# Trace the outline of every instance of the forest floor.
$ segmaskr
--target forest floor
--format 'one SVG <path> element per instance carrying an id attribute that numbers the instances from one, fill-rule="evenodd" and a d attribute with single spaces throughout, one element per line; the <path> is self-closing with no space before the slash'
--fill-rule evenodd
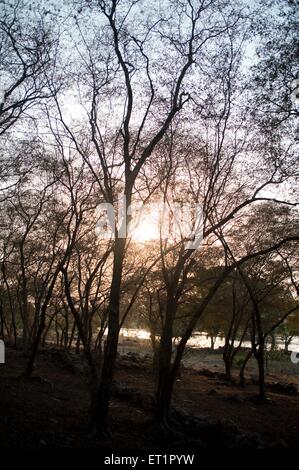
<path id="1" fill-rule="evenodd" d="M 25 381 L 21 376 L 25 369 L 26 359 L 21 351 L 6 347 L 6 364 L 0 364 L 0 448 L 55 448 L 59 447 L 80 448 L 130 449 L 177 448 L 189 446 L 210 447 L 299 447 L 299 395 L 273 392 L 269 387 L 269 403 L 261 404 L 253 400 L 257 393 L 257 387 L 250 379 L 244 388 L 227 382 L 222 376 L 221 362 L 209 363 L 209 369 L 197 370 L 189 366 L 182 369 L 180 378 L 175 383 L 173 417 L 180 422 L 180 432 L 170 437 L 161 434 L 153 423 L 151 410 L 154 387 L 154 379 L 151 371 L 149 357 L 136 354 L 136 342 L 127 340 L 126 351 L 121 348 L 115 377 L 116 383 L 114 396 L 110 406 L 110 420 L 113 439 L 100 443 L 87 435 L 89 399 L 84 359 L 73 352 L 67 353 L 54 348 L 46 348 L 38 354 L 33 379 Z M 292 382 L 299 386 L 298 376 L 273 375 L 267 376 L 267 383 Z"/>

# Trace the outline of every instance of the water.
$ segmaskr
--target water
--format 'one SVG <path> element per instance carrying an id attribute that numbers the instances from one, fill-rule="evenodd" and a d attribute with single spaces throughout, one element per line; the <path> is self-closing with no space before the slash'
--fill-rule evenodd
<path id="1" fill-rule="evenodd" d="M 210 338 L 203 332 L 194 332 L 193 336 L 189 340 L 187 344 L 189 347 L 206 348 L 211 346 Z M 146 329 L 121 328 L 121 336 L 126 337 L 140 339 L 150 339 L 150 334 Z M 289 346 L 289 351 L 299 352 L 299 336 L 295 336 L 292 340 Z M 218 336 L 215 341 L 214 349 L 224 346 L 224 339 Z M 284 342 L 277 340 L 276 344 L 278 349 L 283 350 L 284 348 Z M 242 344 L 243 347 L 250 347 L 251 345 L 249 341 L 244 341 Z M 238 343 L 236 341 L 236 346 Z"/>

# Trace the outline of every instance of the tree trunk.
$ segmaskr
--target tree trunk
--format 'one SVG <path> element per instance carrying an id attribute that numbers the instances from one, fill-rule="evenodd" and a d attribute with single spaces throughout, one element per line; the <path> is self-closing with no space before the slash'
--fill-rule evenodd
<path id="1" fill-rule="evenodd" d="M 291 344 L 293 337 L 294 336 L 289 336 L 291 337 L 287 337 L 284 342 L 284 351 L 287 355 L 289 352 L 289 345 Z"/>
<path id="2" fill-rule="evenodd" d="M 107 425 L 107 416 L 111 393 L 115 363 L 116 359 L 119 333 L 119 313 L 121 286 L 121 281 L 126 240 L 125 238 L 117 238 L 115 241 L 114 262 L 108 310 L 108 332 L 104 350 L 102 368 L 98 388 L 94 396 L 90 426 L 91 431 L 98 436 L 106 438 L 110 435 Z"/>
<path id="3" fill-rule="evenodd" d="M 47 326 L 45 327 L 45 331 L 43 333 L 41 342 L 44 347 L 46 344 L 47 336 L 50 330 L 52 323 L 54 319 L 54 316 L 52 316 L 49 321 Z"/>
<path id="4" fill-rule="evenodd" d="M 271 342 L 270 351 L 273 352 L 275 350 L 276 346 L 276 337 L 274 332 L 272 332 L 270 336 Z"/>
<path id="5" fill-rule="evenodd" d="M 80 346 L 81 342 L 79 334 L 76 341 L 75 353 L 79 355 L 80 353 Z"/>
<path id="6" fill-rule="evenodd" d="M 11 321 L 12 325 L 13 339 L 14 347 L 18 346 L 17 345 L 17 331 L 15 314 L 15 310 L 12 299 L 10 287 L 7 279 L 6 272 L 5 264 L 3 261 L 1 264 L 1 269 L 4 283 L 6 287 L 9 303 L 10 310 L 11 314 Z M 10 340 L 12 339 L 10 333 Z"/>
<path id="7" fill-rule="evenodd" d="M 150 324 L 149 326 L 151 331 L 150 332 L 150 338 L 152 349 L 153 354 L 152 365 L 154 375 L 156 375 L 158 374 L 159 364 L 159 352 L 158 343 L 156 337 L 155 331 L 152 325 Z"/>
<path id="8" fill-rule="evenodd" d="M 40 323 L 35 336 L 32 343 L 31 351 L 29 359 L 25 373 L 25 378 L 30 378 L 32 374 L 33 370 L 34 363 L 41 337 L 45 327 L 45 315 L 42 314 Z"/>
<path id="9" fill-rule="evenodd" d="M 172 392 L 172 386 L 170 378 L 169 371 L 164 370 L 164 375 L 162 369 L 160 369 L 158 383 L 156 401 L 155 417 L 158 424 L 164 430 L 170 430 L 169 423 L 169 416 L 171 400 Z"/>
<path id="10" fill-rule="evenodd" d="M 26 354 L 28 352 L 30 336 L 29 333 L 29 325 L 28 302 L 27 278 L 27 274 L 25 268 L 24 244 L 24 238 L 20 244 L 20 253 L 21 275 L 20 298 L 20 311 L 23 324 L 23 338 L 22 338 L 24 350 Z"/>
<path id="11" fill-rule="evenodd" d="M 239 378 L 239 384 L 240 386 L 244 386 L 245 382 L 245 369 L 247 364 L 253 353 L 253 352 L 251 349 L 247 354 L 240 369 Z"/>
<path id="12" fill-rule="evenodd" d="M 229 357 L 225 357 L 224 361 L 225 365 L 225 374 L 227 378 L 227 379 L 231 380 L 232 378 L 231 374 L 232 362 L 230 355 Z"/>
<path id="13" fill-rule="evenodd" d="M 3 310 L 2 303 L 0 303 L 0 321 L 1 319 L 0 324 L 0 338 L 4 340 L 5 333 L 4 332 L 5 321 L 4 316 Z"/>
<path id="14" fill-rule="evenodd" d="M 73 341 L 76 329 L 76 323 L 74 320 L 73 324 L 69 340 L 67 347 L 67 349 L 71 349 L 73 344 Z"/>
<path id="15" fill-rule="evenodd" d="M 262 340 L 259 345 L 257 353 L 257 358 L 259 374 L 259 381 L 258 379 L 259 387 L 259 398 L 263 400 L 267 399 L 266 398 L 265 387 L 265 373 L 264 352 L 264 341 Z"/>
<path id="16" fill-rule="evenodd" d="M 169 292 L 166 304 L 165 321 L 158 352 L 158 377 L 156 395 L 156 405 L 155 416 L 158 423 L 164 429 L 168 429 L 169 413 L 172 389 L 170 374 L 171 366 L 172 347 L 173 325 L 173 316 L 176 309 L 173 292 Z"/>
<path id="17" fill-rule="evenodd" d="M 29 359 L 25 373 L 25 377 L 28 378 L 32 375 L 35 358 L 37 353 L 41 338 L 46 326 L 46 313 L 50 299 L 51 299 L 53 290 L 56 282 L 57 277 L 60 271 L 60 267 L 58 266 L 52 280 L 47 292 L 45 299 L 40 310 L 40 315 L 36 315 L 36 318 L 39 318 L 39 324 L 34 338 L 32 342 L 31 351 Z"/>

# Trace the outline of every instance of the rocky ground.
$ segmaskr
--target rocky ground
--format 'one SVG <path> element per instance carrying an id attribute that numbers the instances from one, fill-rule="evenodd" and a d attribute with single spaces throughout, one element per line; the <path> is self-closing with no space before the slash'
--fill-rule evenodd
<path id="1" fill-rule="evenodd" d="M 172 435 L 163 435 L 155 426 L 152 419 L 154 380 L 151 370 L 151 357 L 147 354 L 136 353 L 136 349 L 123 351 L 118 360 L 110 412 L 111 429 L 113 437 L 110 441 L 99 442 L 89 437 L 87 432 L 89 399 L 88 395 L 86 366 L 83 358 L 73 352 L 68 353 L 49 347 L 39 353 L 33 378 L 26 382 L 21 376 L 27 363 L 21 351 L 8 347 L 6 351 L 6 365 L 0 364 L 0 447 L 5 448 L 13 447 L 24 448 L 52 448 L 56 447 L 130 449 L 197 447 L 195 448 L 254 448 L 299 447 L 299 399 L 296 380 L 292 385 L 285 377 L 267 376 L 267 386 L 269 401 L 266 405 L 255 401 L 257 391 L 256 378 L 248 376 L 245 389 L 227 382 L 219 368 L 183 368 L 175 389 L 172 416 L 177 424 L 176 432 Z"/>

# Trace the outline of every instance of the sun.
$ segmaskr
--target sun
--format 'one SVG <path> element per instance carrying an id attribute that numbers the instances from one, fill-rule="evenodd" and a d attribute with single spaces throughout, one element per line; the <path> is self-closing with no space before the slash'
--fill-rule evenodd
<path id="1" fill-rule="evenodd" d="M 158 225 L 154 219 L 150 216 L 146 219 L 142 219 L 138 224 L 137 222 L 135 227 L 131 229 L 131 239 L 137 242 L 142 243 L 159 239 L 160 234 L 159 233 L 159 229 Z"/>
<path id="2" fill-rule="evenodd" d="M 130 233 L 131 238 L 136 242 L 140 243 L 144 243 L 159 239 L 160 235 L 159 222 L 159 216 L 158 211 L 149 210 L 145 210 L 135 214 L 135 217 L 133 216 L 131 228 Z"/>

